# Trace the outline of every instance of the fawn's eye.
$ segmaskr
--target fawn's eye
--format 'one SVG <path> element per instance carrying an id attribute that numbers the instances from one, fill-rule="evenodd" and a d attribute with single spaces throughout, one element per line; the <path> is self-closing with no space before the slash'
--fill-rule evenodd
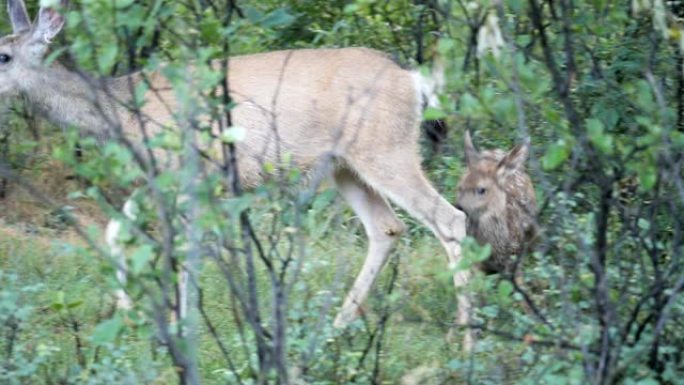
<path id="1" fill-rule="evenodd" d="M 486 192 L 486 188 L 480 187 L 476 189 L 476 191 L 478 195 L 484 195 Z"/>
<path id="2" fill-rule="evenodd" d="M 10 62 L 11 60 L 11 56 L 6 54 L 0 54 L 0 64 L 5 64 Z"/>

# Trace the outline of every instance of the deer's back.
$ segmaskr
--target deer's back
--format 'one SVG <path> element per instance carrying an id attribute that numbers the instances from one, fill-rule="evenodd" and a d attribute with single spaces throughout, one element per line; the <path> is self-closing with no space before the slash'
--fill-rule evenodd
<path id="1" fill-rule="evenodd" d="M 307 170 L 319 160 L 330 155 L 342 159 L 354 157 L 371 163 L 375 157 L 401 149 L 409 153 L 416 152 L 420 104 L 420 98 L 411 72 L 403 69 L 382 53 L 364 48 L 318 49 L 290 50 L 232 57 L 229 62 L 229 86 L 231 97 L 237 104 L 231 112 L 234 125 L 246 128 L 246 136 L 237 146 L 244 182 L 251 184 L 258 184 L 264 163 L 279 165 L 286 159 L 292 161 L 290 165 Z M 171 116 L 160 106 L 159 97 L 153 95 L 146 106 L 147 114 L 171 121 Z M 161 94 L 167 105 L 175 103 L 172 91 L 167 85 Z M 163 83 L 161 76 L 157 76 L 157 82 Z"/>

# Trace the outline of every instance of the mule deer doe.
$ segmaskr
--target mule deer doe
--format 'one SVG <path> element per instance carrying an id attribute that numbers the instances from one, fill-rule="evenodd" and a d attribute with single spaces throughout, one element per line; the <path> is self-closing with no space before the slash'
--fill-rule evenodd
<path id="1" fill-rule="evenodd" d="M 480 268 L 486 273 L 513 273 L 511 255 L 519 255 L 525 251 L 535 237 L 537 229 L 537 209 L 535 193 L 531 180 L 525 170 L 525 164 L 528 154 L 528 144 L 519 144 L 508 152 L 498 149 L 479 152 L 475 149 L 469 132 L 465 132 L 465 155 L 467 170 L 458 185 L 457 207 L 466 213 L 467 234 L 473 237 L 481 244 L 490 244 L 492 248 L 491 256 L 481 264 Z"/>
<path id="2" fill-rule="evenodd" d="M 380 52 L 363 48 L 340 49 L 301 49 L 231 57 L 228 78 L 232 100 L 237 104 L 232 111 L 233 125 L 246 128 L 246 138 L 235 145 L 240 179 L 244 185 L 255 186 L 263 181 L 263 164 L 279 164 L 278 153 L 290 154 L 293 166 L 308 172 L 324 159 L 333 159 L 331 172 L 338 190 L 361 220 L 369 240 L 368 252 L 362 268 L 335 320 L 335 326 L 343 326 L 355 318 L 392 247 L 404 228 L 387 201 L 392 201 L 430 228 L 445 247 L 451 266 L 460 259 L 460 242 L 465 235 L 465 215 L 445 200 L 430 184 L 422 172 L 418 144 L 422 105 L 426 96 L 426 81 L 418 73 L 404 70 Z M 0 94 L 23 93 L 50 121 L 63 126 L 75 126 L 105 138 L 108 130 L 118 129 L 129 140 L 142 145 L 138 118 L 123 105 L 133 99 L 133 91 L 139 83 L 147 80 L 149 87 L 141 113 L 151 136 L 174 122 L 171 112 L 178 103 L 169 82 L 158 72 L 145 79 L 138 73 L 116 78 L 92 81 L 57 64 L 47 65 L 42 63 L 50 42 L 62 29 L 65 19 L 55 8 L 41 7 L 35 24 L 31 25 L 23 0 L 8 0 L 8 9 L 14 33 L 0 39 Z M 458 296 L 458 323 L 468 324 L 470 304 L 466 295 L 461 292 Z M 115 249 L 119 222 L 113 221 L 108 225 L 107 240 Z M 454 272 L 454 284 L 460 288 L 468 281 L 469 272 Z M 464 343 L 467 349 L 471 342 L 467 331 Z M 120 278 L 125 281 L 125 270 L 121 270 Z"/>

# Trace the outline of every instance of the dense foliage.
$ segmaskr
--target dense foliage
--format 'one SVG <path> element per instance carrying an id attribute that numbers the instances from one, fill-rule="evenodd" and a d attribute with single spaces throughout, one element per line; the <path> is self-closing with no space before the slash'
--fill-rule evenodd
<path id="1" fill-rule="evenodd" d="M 135 70 L 160 71 L 195 114 L 221 118 L 232 106 L 220 96 L 224 78 L 208 64 L 232 55 L 288 48 L 367 46 L 387 52 L 402 64 L 445 73 L 440 109 L 428 108 L 425 118 L 446 120 L 449 131 L 441 144 L 425 151 L 430 177 L 450 201 L 463 168 L 462 137 L 469 129 L 483 148 L 505 147 L 529 137 L 532 151 L 528 166 L 540 205 L 540 234 L 533 251 L 516 259 L 521 278 L 477 275 L 467 289 L 478 299 L 472 327 L 480 333 L 474 351 L 462 352 L 453 319 L 456 303 L 442 250 L 427 230 L 405 218 L 412 226 L 376 286 L 362 318 L 343 331 L 332 329 L 332 317 L 364 254 L 363 229 L 325 184 L 305 189 L 297 169 L 277 174 L 264 186 L 244 192 L 230 174 L 230 158 L 224 158 L 225 178 L 213 174 L 196 181 L 203 168 L 187 144 L 195 140 L 222 140 L 229 148 L 250 132 L 226 126 L 220 138 L 211 138 L 203 125 L 188 123 L 201 139 L 172 128 L 148 142 L 150 147 L 182 160 L 179 171 L 160 171 L 139 160 L 125 141 L 110 140 L 105 145 L 74 130 L 50 131 L 20 99 L 5 101 L 0 132 L 0 205 L 5 208 L 0 216 L 0 384 L 104 383 L 372 384 L 684 384 L 684 265 L 683 256 L 684 206 L 684 8 L 677 1 L 634 0 L 630 3 L 610 0 L 410 1 L 181 1 L 83 0 L 69 6 L 66 30 L 47 59 L 90 74 L 121 75 Z M 115 310 L 112 292 L 116 286 L 115 263 L 102 247 L 102 221 L 112 217 L 124 219 L 118 208 L 133 190 L 138 218 L 126 224 L 131 270 L 126 289 L 135 300 L 132 310 Z M 178 315 L 177 272 L 182 261 L 191 266 L 194 310 L 180 326 L 169 314 Z M 464 243 L 465 268 L 487 257 L 488 249 L 469 240 Z M 42 224 L 15 200 L 25 188 L 40 205 Z M 64 167 L 73 180 L 56 188 L 43 181 Z M 197 68 L 190 76 L 184 69 L 188 62 Z M 75 225 L 78 238 L 65 229 Z"/>

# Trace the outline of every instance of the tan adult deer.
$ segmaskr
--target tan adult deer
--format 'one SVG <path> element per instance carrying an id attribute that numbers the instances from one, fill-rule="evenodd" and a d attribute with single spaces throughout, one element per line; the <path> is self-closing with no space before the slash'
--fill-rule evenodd
<path id="1" fill-rule="evenodd" d="M 379 52 L 362 48 L 293 50 L 234 57 L 230 59 L 229 82 L 232 99 L 238 104 L 232 111 L 234 125 L 247 128 L 246 139 L 237 143 L 238 167 L 243 185 L 256 186 L 262 181 L 264 163 L 279 165 L 278 153 L 289 153 L 295 167 L 307 172 L 324 159 L 333 159 L 332 176 L 338 189 L 362 222 L 369 240 L 368 253 L 360 273 L 347 296 L 334 324 L 341 327 L 354 319 L 394 244 L 405 227 L 388 203 L 389 199 L 428 226 L 443 244 L 452 266 L 460 259 L 460 242 L 465 235 L 465 216 L 446 201 L 430 184 L 422 172 L 418 146 L 419 125 L 426 87 L 420 74 L 403 69 Z M 118 128 L 131 141 L 140 140 L 139 119 L 120 103 L 132 100 L 134 87 L 145 79 L 139 74 L 93 82 L 56 64 L 48 66 L 42 63 L 49 44 L 63 26 L 64 18 L 55 8 L 41 7 L 35 26 L 30 23 L 23 0 L 7 0 L 14 34 L 0 38 L 0 94 L 22 93 L 51 121 L 61 125 L 78 127 L 107 138 L 106 131 Z M 150 89 L 141 112 L 150 135 L 175 122 L 170 112 L 177 103 L 173 91 L 161 74 L 149 75 Z M 458 322 L 465 324 L 469 320 L 470 305 L 466 295 L 462 293 L 458 295 Z M 108 226 L 107 239 L 115 247 L 119 224 L 115 221 Z M 456 272 L 453 280 L 457 287 L 463 286 L 469 278 L 468 272 Z M 471 341 L 466 337 L 466 349 Z"/>
<path id="2" fill-rule="evenodd" d="M 528 154 L 528 144 L 519 144 L 508 152 L 498 149 L 479 152 L 475 149 L 469 132 L 465 133 L 465 154 L 467 169 L 458 186 L 457 207 L 467 214 L 467 234 L 473 237 L 481 244 L 490 244 L 492 248 L 491 256 L 481 264 L 480 268 L 486 273 L 513 273 L 511 256 L 520 254 L 529 246 L 536 234 L 537 226 L 537 208 L 534 188 L 529 176 L 525 171 L 525 164 Z"/>

